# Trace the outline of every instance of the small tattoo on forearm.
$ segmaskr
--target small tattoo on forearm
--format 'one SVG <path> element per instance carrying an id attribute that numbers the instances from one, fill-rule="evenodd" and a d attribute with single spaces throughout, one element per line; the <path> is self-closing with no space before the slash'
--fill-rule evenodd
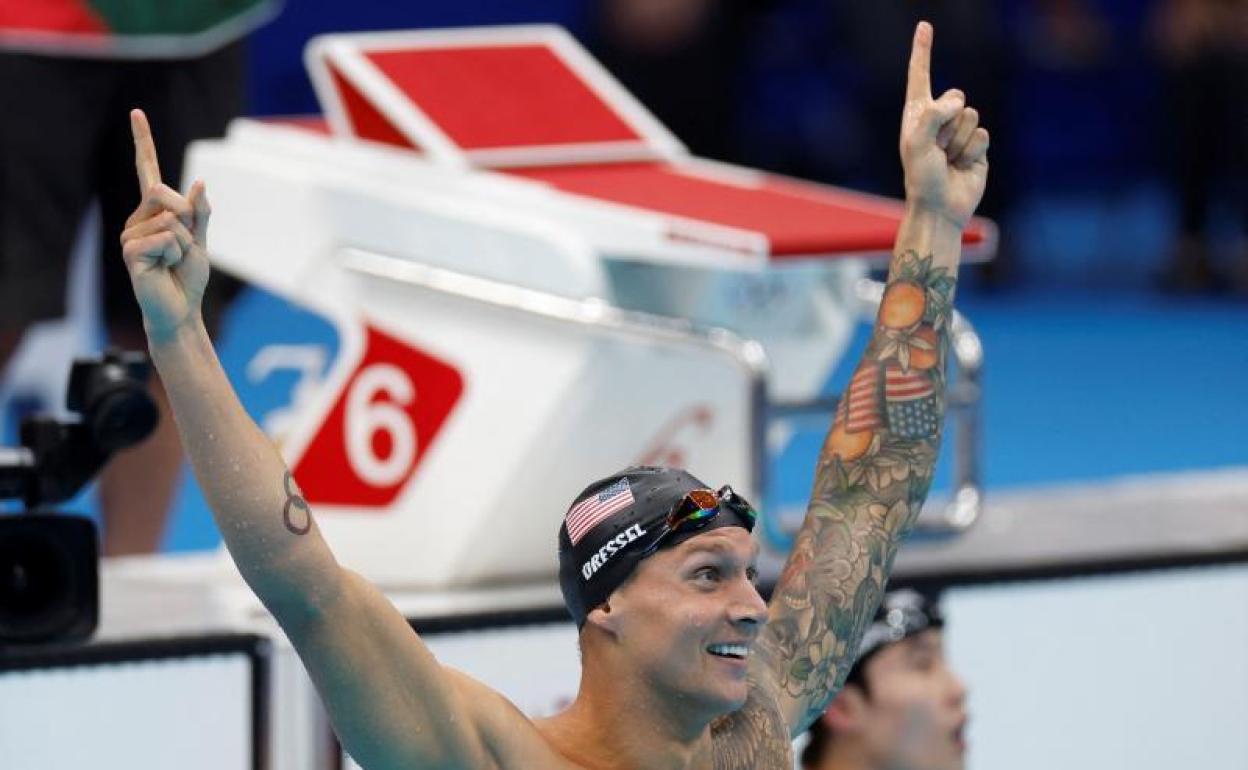
<path id="1" fill-rule="evenodd" d="M 286 471 L 283 481 L 284 489 L 287 496 L 283 509 L 283 518 L 286 528 L 295 535 L 304 535 L 310 531 L 312 523 L 309 506 L 303 497 L 290 471 Z M 300 511 L 302 514 L 292 514 L 294 510 Z"/>

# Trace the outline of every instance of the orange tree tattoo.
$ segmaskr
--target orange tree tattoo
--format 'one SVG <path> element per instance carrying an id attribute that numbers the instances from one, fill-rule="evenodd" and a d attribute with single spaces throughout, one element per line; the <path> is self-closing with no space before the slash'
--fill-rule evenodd
<path id="1" fill-rule="evenodd" d="M 955 279 L 947 268 L 932 266 L 932 257 L 906 251 L 896 255 L 872 337 L 842 399 L 819 458 L 809 511 L 771 599 L 769 621 L 759 643 L 759 652 L 775 680 L 781 707 L 794 736 L 806 728 L 825 708 L 848 674 L 864 629 L 877 608 L 900 540 L 915 521 L 932 480 L 943 418 L 948 333 Z"/>

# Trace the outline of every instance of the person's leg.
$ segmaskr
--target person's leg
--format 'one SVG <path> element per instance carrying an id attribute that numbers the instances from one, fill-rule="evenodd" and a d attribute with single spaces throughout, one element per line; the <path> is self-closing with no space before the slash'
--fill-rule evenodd
<path id="1" fill-rule="evenodd" d="M 166 184 L 180 189 L 184 154 L 191 140 L 222 134 L 229 119 L 241 111 L 242 65 L 241 46 L 234 45 L 198 60 L 133 65 L 129 89 L 125 93 L 126 104 L 117 104 L 110 118 L 111 151 L 101 161 L 108 164 L 100 191 L 104 226 L 103 306 L 110 343 L 128 350 L 145 350 L 146 338 L 117 241 L 125 221 L 139 200 L 128 121 L 128 108 L 136 106 L 147 111 L 159 151 L 162 175 Z M 182 474 L 183 451 L 166 395 L 157 375 L 153 373 L 150 392 L 159 409 L 160 420 L 153 434 L 142 443 L 118 454 L 101 473 L 99 488 L 104 532 L 103 553 L 112 556 L 158 551 Z M 220 305 L 223 280 L 214 275 L 205 300 L 205 318 L 212 332 Z"/>
<path id="2" fill-rule="evenodd" d="M 0 446 L 16 441 L 20 427 L 20 422 L 18 404 L 10 397 L 0 399 Z M 9 360 L 24 336 L 24 329 L 18 328 L 0 328 L 0 376 L 2 376 Z M 0 507 L 6 503 L 0 498 Z"/>
<path id="3" fill-rule="evenodd" d="M 166 395 L 158 377 L 154 373 L 149 382 L 149 393 L 157 404 L 160 418 L 153 433 L 140 444 L 118 453 L 113 457 L 99 477 L 98 492 L 102 514 L 102 552 L 106 557 L 150 553 L 159 550 L 181 474 L 183 455 L 179 436 Z M 132 327 L 116 326 L 110 329 L 111 343 L 126 350 L 143 350 L 146 346 L 145 335 Z"/>
<path id="4" fill-rule="evenodd" d="M 1219 58 L 1216 97 L 1219 101 L 1221 118 L 1220 134 L 1224 164 L 1222 168 L 1225 198 L 1229 203 L 1231 216 L 1237 218 L 1238 234 L 1236 241 L 1230 244 L 1229 271 L 1232 288 L 1239 295 L 1248 297 L 1248 127 L 1248 100 L 1245 96 L 1245 89 L 1248 82 L 1248 44 L 1241 42 L 1237 44 L 1228 43 Z"/>
<path id="5" fill-rule="evenodd" d="M 1205 238 L 1212 184 L 1217 172 L 1218 150 L 1208 139 L 1210 110 L 1216 99 L 1210 92 L 1208 60 L 1203 54 L 1183 61 L 1171 63 L 1165 73 L 1169 100 L 1167 114 L 1171 116 L 1165 128 L 1171 135 L 1166 148 L 1171 151 L 1170 167 L 1178 204 L 1178 232 L 1170 254 L 1170 263 L 1163 277 L 1163 287 L 1182 292 L 1207 291 L 1216 286 L 1217 280 Z"/>
<path id="6" fill-rule="evenodd" d="M 91 181 L 90 157 L 95 140 L 102 95 L 108 88 L 108 74 L 86 67 L 79 61 L 12 53 L 0 53 L 0 109 L 5 114 L 0 123 L 0 371 L 7 363 L 31 323 L 64 316 L 68 258 L 90 197 Z"/>
<path id="7" fill-rule="evenodd" d="M 24 328 L 0 328 L 0 372 L 2 372 L 4 367 L 7 363 L 20 342 L 24 334 Z"/>

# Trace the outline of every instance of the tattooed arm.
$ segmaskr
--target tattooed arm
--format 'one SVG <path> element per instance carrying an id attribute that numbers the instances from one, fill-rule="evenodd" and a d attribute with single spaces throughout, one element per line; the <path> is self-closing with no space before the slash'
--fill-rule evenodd
<path id="1" fill-rule="evenodd" d="M 492 768 L 484 730 L 510 715 L 500 697 L 467 677 L 441 667 L 395 608 L 375 587 L 337 564 L 279 453 L 243 409 L 220 365 L 201 319 L 200 303 L 208 276 L 206 236 L 209 211 L 202 183 L 196 183 L 186 198 L 160 182 L 156 153 L 145 116 L 137 110 L 132 115 L 138 174 L 144 197 L 122 234 L 123 254 L 142 312 L 152 357 L 162 377 L 182 439 L 226 545 L 244 578 L 285 630 L 315 682 L 343 744 L 362 765 L 372 770 L 415 767 Z"/>
<path id="2" fill-rule="evenodd" d="M 845 392 L 820 455 L 809 509 L 771 601 L 768 624 L 760 641 L 760 663 L 775 684 L 780 706 L 792 736 L 799 734 L 822 712 L 847 675 L 863 632 L 877 608 L 900 541 L 912 526 L 930 487 L 943 421 L 946 359 L 950 316 L 963 229 L 981 198 L 986 179 L 988 136 L 960 91 L 949 91 L 934 100 L 930 90 L 929 65 L 933 31 L 925 22 L 915 30 L 899 144 L 906 181 L 907 212 L 898 233 L 885 291 L 871 340 Z"/>

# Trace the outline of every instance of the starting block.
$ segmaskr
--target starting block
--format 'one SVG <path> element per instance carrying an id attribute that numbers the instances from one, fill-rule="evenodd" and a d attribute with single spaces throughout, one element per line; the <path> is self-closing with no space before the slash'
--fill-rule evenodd
<path id="1" fill-rule="evenodd" d="M 586 483 L 631 463 L 679 464 L 713 484 L 731 483 L 749 498 L 762 499 L 769 404 L 814 402 L 861 315 L 857 291 L 869 259 L 888 256 L 903 210 L 902 203 L 696 158 L 559 27 L 526 27 L 331 35 L 312 40 L 305 55 L 324 115 L 234 122 L 226 138 L 193 145 L 186 172 L 209 182 L 214 204 L 213 263 L 270 295 L 270 316 L 222 359 L 248 407 L 280 445 L 339 560 L 386 587 L 443 588 L 553 577 L 556 532 L 567 503 Z M 964 234 L 964 248 L 972 258 L 990 256 L 996 236 L 992 223 L 976 219 Z"/>

